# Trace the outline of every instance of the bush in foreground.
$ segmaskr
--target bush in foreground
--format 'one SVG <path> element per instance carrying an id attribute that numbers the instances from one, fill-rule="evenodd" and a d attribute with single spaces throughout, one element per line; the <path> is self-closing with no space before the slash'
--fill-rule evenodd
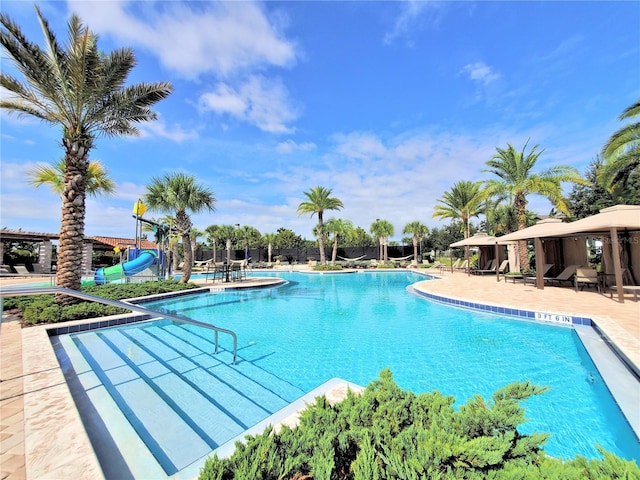
<path id="1" fill-rule="evenodd" d="M 12 297 L 4 298 L 4 310 L 17 310 L 22 317 L 25 324 L 30 325 L 44 323 L 53 323 L 127 313 L 131 312 L 128 310 L 93 302 L 81 300 L 74 305 L 61 306 L 55 303 L 54 295 L 32 295 L 34 296 Z M 189 289 L 197 287 L 194 283 L 182 284 L 174 280 L 162 280 L 139 283 L 96 285 L 86 285 L 81 288 L 83 292 L 93 295 L 114 300 L 120 300 Z"/>
<path id="2" fill-rule="evenodd" d="M 515 479 L 589 479 L 614 478 L 639 479 L 640 471 L 636 463 L 627 461 L 605 452 L 603 460 L 590 460 L 580 457 L 564 462 L 546 456 L 542 447 L 548 438 L 548 434 L 521 435 L 516 428 L 525 421 L 524 410 L 518 402 L 548 390 L 528 383 L 513 383 L 495 392 L 490 403 L 478 395 L 455 411 L 454 399 L 437 392 L 417 395 L 400 389 L 393 380 L 390 371 L 384 370 L 377 381 L 372 382 L 361 396 L 350 394 L 344 401 L 332 406 L 321 396 L 304 411 L 298 427 L 292 429 L 285 426 L 277 435 L 270 426 L 260 435 L 246 437 L 246 443 L 236 443 L 236 452 L 229 459 L 208 458 L 200 474 L 200 480 L 261 479 L 354 479 Z"/>

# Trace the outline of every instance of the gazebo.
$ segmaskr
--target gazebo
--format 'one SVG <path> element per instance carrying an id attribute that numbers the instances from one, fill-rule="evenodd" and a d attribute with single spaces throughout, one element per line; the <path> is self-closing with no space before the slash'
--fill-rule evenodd
<path id="1" fill-rule="evenodd" d="M 483 232 L 478 232 L 472 236 L 449 245 L 450 248 L 465 247 L 479 247 L 479 262 L 483 262 L 484 256 L 488 260 L 495 259 L 499 262 L 507 257 L 506 253 L 500 251 L 500 245 L 511 245 L 514 242 L 503 242 L 501 237 L 495 237 Z M 496 267 L 497 280 L 499 280 L 499 272 Z"/>
<path id="2" fill-rule="evenodd" d="M 604 267 L 603 273 L 614 276 L 618 301 L 624 302 L 624 286 L 623 270 L 625 270 L 630 281 L 636 284 L 640 274 L 640 206 L 630 205 L 617 205 L 602 210 L 597 214 L 574 222 L 564 223 L 556 219 L 549 219 L 539 222 L 535 225 L 498 238 L 501 242 L 533 239 L 537 259 L 544 258 L 545 253 L 542 242 L 551 238 L 561 239 L 566 243 L 582 241 L 589 237 L 601 237 L 606 247 L 603 253 Z M 573 251 L 570 263 L 586 264 L 586 247 Z M 543 262 L 537 261 L 536 268 L 537 288 L 544 289 L 542 269 Z"/>

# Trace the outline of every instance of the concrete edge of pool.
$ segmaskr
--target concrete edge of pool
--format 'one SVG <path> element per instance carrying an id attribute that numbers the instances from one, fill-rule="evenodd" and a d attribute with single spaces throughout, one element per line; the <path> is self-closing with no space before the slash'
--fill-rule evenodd
<path id="1" fill-rule="evenodd" d="M 23 356 L 23 369 L 25 448 L 27 478 L 102 478 L 103 476 L 98 460 L 88 438 L 50 341 L 48 331 L 56 326 L 43 326 L 21 329 L 22 343 L 29 348 Z M 596 336 L 593 342 L 610 351 L 600 335 Z M 626 390 L 638 392 L 636 378 L 636 388 Z M 593 357 L 593 345 L 588 353 Z M 79 323 L 91 323 L 93 320 L 87 320 Z"/>

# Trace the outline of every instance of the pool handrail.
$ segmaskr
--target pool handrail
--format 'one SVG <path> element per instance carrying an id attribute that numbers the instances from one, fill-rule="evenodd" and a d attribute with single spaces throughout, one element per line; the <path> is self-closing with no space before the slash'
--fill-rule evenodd
<path id="1" fill-rule="evenodd" d="M 100 303 L 133 311 L 139 313 L 147 314 L 153 317 L 157 317 L 166 318 L 178 322 L 185 323 L 215 331 L 215 349 L 214 354 L 218 354 L 218 336 L 219 332 L 226 333 L 232 336 L 233 340 L 233 365 L 236 365 L 237 353 L 237 336 L 235 332 L 227 329 L 195 320 L 179 315 L 154 310 L 134 304 L 126 302 L 104 298 L 64 287 L 59 287 L 44 287 L 18 288 L 10 289 L 4 288 L 0 289 L 0 310 L 3 306 L 3 297 L 47 294 L 62 294 Z"/>

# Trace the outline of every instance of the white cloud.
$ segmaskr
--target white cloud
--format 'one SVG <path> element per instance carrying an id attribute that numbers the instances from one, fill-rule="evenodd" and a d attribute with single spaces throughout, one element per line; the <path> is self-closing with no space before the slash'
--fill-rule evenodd
<path id="1" fill-rule="evenodd" d="M 150 134 L 159 137 L 168 139 L 175 142 L 180 143 L 186 140 L 193 140 L 198 138 L 198 133 L 195 131 L 184 131 L 181 127 L 176 125 L 169 129 L 163 121 L 155 121 L 153 122 L 148 122 L 140 126 L 141 136 L 147 136 Z"/>
<path id="2" fill-rule="evenodd" d="M 485 86 L 494 81 L 499 79 L 500 75 L 492 71 L 492 68 L 483 62 L 475 62 L 477 63 L 469 64 L 465 65 L 462 70 L 464 73 L 468 74 L 470 79 L 481 83 Z"/>
<path id="3" fill-rule="evenodd" d="M 276 152 L 284 154 L 289 154 L 297 152 L 307 152 L 315 150 L 317 146 L 314 142 L 297 143 L 290 139 L 283 142 L 278 143 L 276 147 Z"/>
<path id="4" fill-rule="evenodd" d="M 110 34 L 124 41 L 140 45 L 156 55 L 164 66 L 179 73 L 187 78 L 195 78 L 204 73 L 228 76 L 242 70 L 270 66 L 286 67 L 294 64 L 297 54 L 295 44 L 285 38 L 256 2 L 197 2 L 193 3 L 173 2 L 97 2 L 75 1 L 69 3 L 69 9 L 75 12 L 92 28 L 104 35 Z"/>
<path id="5" fill-rule="evenodd" d="M 385 35 L 383 41 L 386 44 L 390 44 L 402 37 L 407 38 L 417 30 L 420 30 L 420 23 L 427 13 L 436 15 L 441 7 L 439 3 L 421 0 L 411 0 L 397 3 L 401 6 L 401 12 L 395 20 L 392 30 Z M 437 16 L 433 16 L 429 19 L 432 21 L 437 21 Z M 412 40 L 408 38 L 408 45 L 413 46 Z"/>
<path id="6" fill-rule="evenodd" d="M 295 109 L 290 103 L 288 91 L 279 79 L 267 79 L 266 77 L 254 75 L 235 88 L 230 85 L 221 83 L 216 86 L 214 90 L 201 95 L 199 104 L 202 110 L 209 110 L 221 115 L 228 115 L 238 120 L 252 124 L 264 131 L 274 133 L 288 133 L 294 130 L 287 124 L 296 119 L 298 115 Z"/>

